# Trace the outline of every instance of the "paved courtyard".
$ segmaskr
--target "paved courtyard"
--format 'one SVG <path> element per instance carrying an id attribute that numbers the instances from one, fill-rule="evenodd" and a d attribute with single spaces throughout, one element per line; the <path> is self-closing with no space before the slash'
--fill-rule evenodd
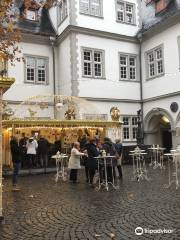
<path id="1" fill-rule="evenodd" d="M 22 177 L 18 180 L 23 191 L 19 192 L 11 192 L 11 183 L 10 179 L 4 179 L 4 191 L 3 195 L 5 222 L 0 225 L 0 239 L 7 240 L 13 239 L 20 240 L 44 240 L 48 239 L 53 240 L 78 240 L 95 239 L 95 233 L 101 235 L 100 240 L 110 239 L 109 234 L 114 233 L 116 240 L 155 239 L 164 239 L 173 240 L 180 239 L 180 189 L 176 191 L 174 185 L 169 189 L 164 189 L 163 184 L 167 183 L 168 179 L 167 171 L 155 170 L 149 170 L 149 174 L 152 178 L 151 182 L 144 181 L 140 183 L 130 181 L 132 173 L 132 166 L 124 166 L 124 179 L 120 184 L 120 188 L 116 191 L 112 190 L 108 192 L 104 191 L 97 192 L 86 184 L 82 174 L 80 184 L 75 185 L 68 183 L 54 182 L 54 174 L 27 176 Z M 140 227 L 150 229 L 170 229 L 174 231 L 170 234 L 144 234 L 140 236 L 136 236 L 134 232 L 136 227 Z"/>

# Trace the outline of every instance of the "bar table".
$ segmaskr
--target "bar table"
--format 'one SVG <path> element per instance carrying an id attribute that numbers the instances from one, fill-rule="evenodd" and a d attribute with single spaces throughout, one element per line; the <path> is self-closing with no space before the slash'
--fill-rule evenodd
<path id="1" fill-rule="evenodd" d="M 64 169 L 67 167 L 67 163 L 68 155 L 64 154 L 55 154 L 57 155 L 52 155 L 54 156 L 50 157 L 56 160 L 56 169 L 55 182 L 58 182 L 59 178 L 60 178 L 64 181 L 68 180 L 67 179 L 67 171 Z"/>
<path id="2" fill-rule="evenodd" d="M 106 155 L 108 156 L 99 156 L 94 158 L 98 161 L 98 166 L 99 180 L 98 187 L 96 189 L 98 192 L 102 187 L 103 185 L 108 192 L 109 189 L 109 185 L 111 185 L 114 189 L 118 189 L 118 186 L 115 186 L 114 179 L 113 162 L 115 160 L 116 156 L 112 156 Z M 108 181 L 107 171 L 107 167 L 110 166 L 112 169 L 112 182 Z M 105 179 L 102 179 L 102 183 L 100 177 L 101 175 L 100 164 L 102 168 L 103 167 L 104 167 L 104 171 Z"/>

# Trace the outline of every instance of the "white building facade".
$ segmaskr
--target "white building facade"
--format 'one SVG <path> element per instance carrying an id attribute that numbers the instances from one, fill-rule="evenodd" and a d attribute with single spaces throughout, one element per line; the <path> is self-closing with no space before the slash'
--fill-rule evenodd
<path id="1" fill-rule="evenodd" d="M 177 15 L 163 20 L 158 24 L 153 20 L 159 17 L 160 7 L 153 1 L 147 3 L 139 0 L 131 0 L 127 1 L 115 0 L 61 0 L 57 5 L 42 13 L 42 9 L 35 7 L 42 14 L 40 20 L 35 19 L 34 8 L 25 10 L 26 18 L 20 26 L 23 30 L 23 41 L 19 45 L 26 61 L 18 63 L 13 67 L 9 67 L 9 75 L 16 77 L 16 82 L 4 97 L 14 109 L 20 103 L 33 96 L 50 94 L 55 95 L 60 94 L 84 98 L 93 103 L 95 108 L 89 107 L 84 116 L 86 118 L 95 114 L 106 119 L 110 119 L 110 110 L 114 105 L 120 109 L 123 123 L 123 145 L 136 145 L 137 121 L 137 112 L 140 108 L 143 115 L 145 144 L 178 145 L 178 139 L 174 131 L 178 125 L 180 115 L 178 109 L 175 113 L 173 107 L 178 105 L 180 87 L 178 82 L 180 61 L 179 54 L 179 34 L 180 26 Z M 54 110 L 51 106 L 48 110 L 38 110 L 38 117 L 54 117 Z M 170 2 L 161 0 L 159 2 L 166 2 L 163 11 L 169 6 Z M 151 23 L 142 13 L 150 15 Z M 23 28 L 28 24 L 28 31 Z M 172 141 L 165 141 L 172 136 Z M 24 112 L 25 117 L 28 112 Z M 18 6 L 20 10 L 22 6 Z"/>

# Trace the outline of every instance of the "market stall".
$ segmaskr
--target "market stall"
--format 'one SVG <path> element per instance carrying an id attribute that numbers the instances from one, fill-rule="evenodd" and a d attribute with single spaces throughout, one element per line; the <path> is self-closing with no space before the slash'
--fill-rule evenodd
<path id="1" fill-rule="evenodd" d="M 16 119 L 12 120 L 3 120 L 2 125 L 3 123 L 3 165 L 11 166 L 11 161 L 10 146 L 9 144 L 11 136 L 16 136 L 19 140 L 23 134 L 28 138 L 34 136 L 38 139 L 39 136 L 42 136 L 47 139 L 49 143 L 53 144 L 56 140 L 60 140 L 62 144 L 63 151 L 67 151 L 71 146 L 72 143 L 81 139 L 83 135 L 89 136 L 91 138 L 97 137 L 102 141 L 105 136 L 115 139 L 120 138 L 121 134 L 121 122 L 117 121 L 88 120 L 51 120 L 46 119 L 42 120 L 36 119 Z"/>

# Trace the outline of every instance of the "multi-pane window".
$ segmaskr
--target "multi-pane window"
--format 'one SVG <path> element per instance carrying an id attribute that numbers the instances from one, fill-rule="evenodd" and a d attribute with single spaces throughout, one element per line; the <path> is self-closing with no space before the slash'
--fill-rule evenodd
<path id="1" fill-rule="evenodd" d="M 120 78 L 123 79 L 127 79 L 128 77 L 128 56 L 126 56 L 120 55 Z"/>
<path id="2" fill-rule="evenodd" d="M 135 7 L 134 7 L 135 5 L 133 4 L 118 0 L 117 1 L 116 7 L 117 17 L 117 21 L 126 23 L 133 24 L 135 23 Z"/>
<path id="3" fill-rule="evenodd" d="M 137 57 L 133 55 L 125 54 L 120 54 L 120 80 L 137 80 Z"/>
<path id="4" fill-rule="evenodd" d="M 138 117 L 133 117 L 127 116 L 129 117 L 123 117 L 123 140 L 128 141 L 132 141 L 136 140 L 137 133 L 137 129 Z"/>
<path id="5" fill-rule="evenodd" d="M 79 0 L 80 12 L 81 13 L 83 13 L 89 15 L 100 17 L 102 17 L 103 7 L 103 3 L 102 1 L 104 0 Z"/>
<path id="6" fill-rule="evenodd" d="M 132 138 L 133 140 L 136 139 L 137 135 L 137 131 L 138 119 L 137 117 L 133 117 L 131 118 L 132 120 Z"/>
<path id="7" fill-rule="evenodd" d="M 164 65 L 163 54 L 162 47 L 158 47 L 160 48 L 157 48 L 153 50 L 148 52 L 147 55 L 147 77 L 150 78 L 158 76 L 163 74 L 164 72 Z"/>
<path id="8" fill-rule="evenodd" d="M 163 62 L 162 49 L 160 49 L 162 48 L 158 49 L 154 52 L 156 52 L 156 57 L 157 67 L 156 65 L 157 69 L 157 75 L 164 73 L 163 72 Z"/>
<path id="9" fill-rule="evenodd" d="M 59 24 L 66 18 L 68 14 L 67 9 L 67 0 L 61 0 L 58 4 L 58 24 Z"/>
<path id="10" fill-rule="evenodd" d="M 102 78 L 103 76 L 103 70 L 104 66 L 103 65 L 104 59 L 103 52 L 98 50 L 95 50 L 83 49 L 83 55 L 82 53 L 83 63 L 83 76 L 94 77 Z"/>
<path id="11" fill-rule="evenodd" d="M 130 140 L 130 118 L 128 117 L 123 117 L 123 139 L 126 140 Z"/>
<path id="12" fill-rule="evenodd" d="M 45 58 L 40 58 L 28 56 L 26 57 L 25 58 L 25 82 L 29 83 L 40 84 L 47 84 L 47 80 L 48 66 L 48 60 Z"/>

